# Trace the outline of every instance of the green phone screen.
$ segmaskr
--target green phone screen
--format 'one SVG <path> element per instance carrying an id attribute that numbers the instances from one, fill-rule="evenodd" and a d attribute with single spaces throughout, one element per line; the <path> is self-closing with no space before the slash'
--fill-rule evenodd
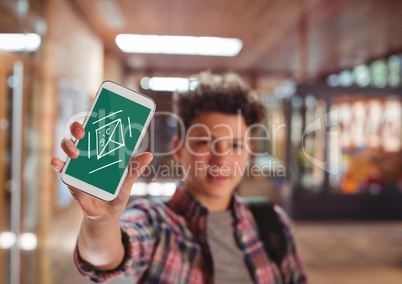
<path id="1" fill-rule="evenodd" d="M 80 151 L 80 156 L 76 159 L 71 159 L 65 174 L 67 174 L 110 193 L 114 194 L 126 167 L 130 160 L 132 153 L 139 138 L 142 130 L 152 110 L 106 89 L 102 89 L 93 109 L 87 121 L 85 128 L 85 137 L 78 142 L 77 146 Z"/>

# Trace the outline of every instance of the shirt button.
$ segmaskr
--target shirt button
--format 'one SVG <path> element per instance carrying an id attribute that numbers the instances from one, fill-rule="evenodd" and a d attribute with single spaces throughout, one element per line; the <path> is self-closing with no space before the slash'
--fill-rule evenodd
<path id="1" fill-rule="evenodd" d="M 247 242 L 248 238 L 247 235 L 242 235 L 241 239 L 243 243 L 244 241 L 244 243 Z"/>
<path id="2" fill-rule="evenodd" d="M 86 263 L 83 263 L 81 266 L 82 270 L 86 272 L 90 272 L 91 271 L 91 267 Z"/>
<path id="3" fill-rule="evenodd" d="M 261 274 L 261 269 L 259 268 L 257 269 L 256 270 L 256 274 L 259 275 Z"/>

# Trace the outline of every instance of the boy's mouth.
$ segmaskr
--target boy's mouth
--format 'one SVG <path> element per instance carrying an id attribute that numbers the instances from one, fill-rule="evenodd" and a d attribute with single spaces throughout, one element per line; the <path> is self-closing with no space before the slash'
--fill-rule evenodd
<path id="1" fill-rule="evenodd" d="M 221 183 L 226 181 L 227 179 L 228 181 L 229 176 L 227 176 L 217 173 L 209 172 L 206 174 L 206 178 L 209 182 L 216 183 Z"/>

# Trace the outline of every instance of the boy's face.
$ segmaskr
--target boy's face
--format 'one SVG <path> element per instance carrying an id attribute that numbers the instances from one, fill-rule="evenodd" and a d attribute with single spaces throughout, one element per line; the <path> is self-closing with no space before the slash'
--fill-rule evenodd
<path id="1" fill-rule="evenodd" d="M 246 124 L 242 115 L 231 115 L 214 112 L 212 113 L 203 113 L 197 116 L 191 123 L 185 137 L 180 141 L 178 139 L 174 141 L 174 148 L 178 149 L 175 155 L 175 159 L 182 165 L 184 177 L 184 184 L 187 190 L 197 199 L 202 203 L 220 200 L 227 202 L 230 200 L 231 194 L 240 181 L 242 176 L 243 171 L 249 158 L 248 146 L 246 145 L 248 133 Z"/>

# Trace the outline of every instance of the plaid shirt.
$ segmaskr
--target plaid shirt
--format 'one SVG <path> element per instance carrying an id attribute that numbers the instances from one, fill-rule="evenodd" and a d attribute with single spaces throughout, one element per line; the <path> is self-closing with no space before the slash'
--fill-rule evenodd
<path id="1" fill-rule="evenodd" d="M 95 270 L 81 259 L 76 249 L 74 256 L 76 265 L 81 273 L 97 283 L 102 282 L 125 275 L 134 277 L 137 283 L 213 283 L 214 279 L 211 253 L 207 242 L 206 221 L 208 210 L 193 198 L 179 186 L 171 199 L 165 204 L 147 200 L 136 200 L 132 208 L 126 211 L 122 216 L 121 223 L 123 244 L 125 248 L 125 258 L 121 265 L 113 271 L 99 271 Z M 275 263 L 269 259 L 258 236 L 257 227 L 252 215 L 241 198 L 234 194 L 232 205 L 235 222 L 236 239 L 245 256 L 245 260 L 255 283 L 293 283 L 307 283 L 303 267 L 299 256 L 296 250 L 288 218 L 282 209 L 275 205 L 275 209 L 279 215 L 284 225 L 287 242 L 287 252 L 279 269 Z"/>

